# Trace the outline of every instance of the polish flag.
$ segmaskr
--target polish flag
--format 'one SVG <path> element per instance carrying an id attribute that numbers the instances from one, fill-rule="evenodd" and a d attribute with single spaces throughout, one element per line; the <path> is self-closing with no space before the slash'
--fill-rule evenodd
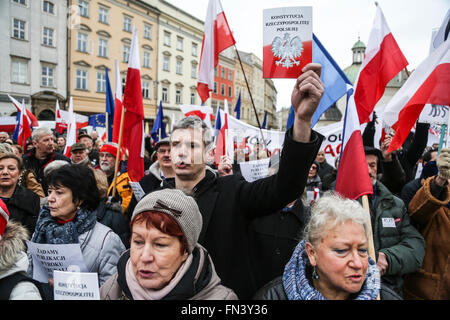
<path id="1" fill-rule="evenodd" d="M 389 147 L 388 152 L 396 150 L 402 145 L 411 130 L 426 104 L 446 105 L 450 105 L 450 39 L 448 39 L 435 50 L 419 65 L 400 89 L 392 98 L 386 106 L 383 115 L 383 121 L 395 130 L 395 135 Z"/>
<path id="2" fill-rule="evenodd" d="M 205 102 L 209 97 L 209 91 L 213 91 L 214 87 L 214 69 L 218 64 L 220 52 L 235 44 L 235 41 L 227 22 L 220 0 L 209 0 L 207 11 L 202 45 L 202 49 L 199 66 L 199 78 L 197 88 L 198 93 L 202 101 Z"/>
<path id="3" fill-rule="evenodd" d="M 129 150 L 128 165 L 128 175 L 133 182 L 138 182 L 144 175 L 144 131 L 143 127 L 144 113 L 140 71 L 140 62 L 138 36 L 138 32 L 136 27 L 134 27 L 131 46 L 123 103 L 125 110 L 123 126 L 123 145 Z"/>
<path id="4" fill-rule="evenodd" d="M 67 135 L 66 144 L 64 152 L 64 155 L 69 158 L 70 158 L 71 154 L 70 152 L 71 148 L 72 145 L 77 142 L 77 128 L 76 117 L 73 111 L 73 102 L 72 97 L 70 97 L 69 104 L 69 118 Z"/>
<path id="5" fill-rule="evenodd" d="M 25 108 L 27 117 L 28 117 L 29 123 L 31 123 L 31 126 L 34 127 L 38 127 L 39 125 L 37 118 L 35 117 L 31 111 Z M 18 101 L 8 94 L 8 96 L 13 103 L 19 113 L 21 110 L 21 105 Z"/>
<path id="6" fill-rule="evenodd" d="M 216 122 L 216 126 L 215 130 L 219 132 L 216 139 L 216 147 L 214 159 L 217 167 L 218 167 L 220 160 L 221 156 L 226 154 L 230 155 L 230 150 L 229 143 L 231 142 L 231 147 L 233 147 L 233 141 L 228 141 L 228 106 L 226 98 L 224 102 L 224 107 L 225 111 L 220 110 L 220 106 L 218 109 Z"/>
<path id="7" fill-rule="evenodd" d="M 181 112 L 187 117 L 192 115 L 196 115 L 197 116 L 204 121 L 208 128 L 212 129 L 211 121 L 213 118 L 213 109 L 209 106 L 186 105 L 179 105 Z"/>
<path id="8" fill-rule="evenodd" d="M 362 124 L 370 121 L 369 117 L 385 90 L 387 83 L 409 64 L 397 44 L 389 28 L 379 5 L 377 5 L 377 9 L 373 27 L 370 34 L 365 54 L 359 74 L 355 84 L 354 101 L 355 101 L 360 123 Z"/>
<path id="9" fill-rule="evenodd" d="M 55 131 L 56 131 L 60 134 L 62 134 L 64 129 L 67 129 L 67 123 L 64 122 L 61 116 L 61 113 L 58 99 L 56 100 L 55 115 Z"/>
<path id="10" fill-rule="evenodd" d="M 26 108 L 24 102 L 22 101 L 20 113 L 19 126 L 19 131 L 17 140 L 18 144 L 22 146 L 23 149 L 25 149 L 26 142 L 29 137 L 31 136 L 31 132 L 30 121 L 27 116 L 26 113 Z"/>
<path id="11" fill-rule="evenodd" d="M 120 71 L 118 65 L 118 60 L 114 58 L 115 66 L 115 107 L 114 114 L 113 131 L 113 135 L 112 142 L 118 143 L 119 138 L 121 118 L 122 112 L 122 87 L 121 82 Z"/>
<path id="12" fill-rule="evenodd" d="M 343 196 L 354 200 L 366 194 L 373 194 L 373 189 L 367 166 L 358 116 L 353 94 L 352 96 L 353 89 L 350 89 L 346 111 L 344 123 L 342 146 L 336 184 L 335 191 Z"/>

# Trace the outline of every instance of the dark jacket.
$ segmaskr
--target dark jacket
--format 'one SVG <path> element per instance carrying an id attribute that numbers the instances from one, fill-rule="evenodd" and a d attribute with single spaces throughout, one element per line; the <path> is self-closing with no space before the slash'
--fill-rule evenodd
<path id="1" fill-rule="evenodd" d="M 329 164 L 328 164 L 326 160 L 323 160 L 325 161 L 321 163 L 317 163 L 319 164 L 317 173 L 322 181 L 323 177 L 328 174 L 333 172 L 334 168 L 334 167 Z"/>
<path id="2" fill-rule="evenodd" d="M 305 207 L 299 198 L 291 208 L 285 208 L 269 215 L 252 220 L 249 226 L 249 241 L 251 262 L 257 288 L 261 288 L 265 284 L 276 277 L 282 275 L 286 264 L 290 258 L 294 249 L 302 237 L 302 233 L 309 217 L 309 207 Z"/>
<path id="3" fill-rule="evenodd" d="M 205 178 L 193 188 L 193 196 L 196 200 L 203 218 L 203 226 L 198 242 L 207 249 L 211 256 L 223 285 L 234 290 L 240 299 L 250 299 L 257 290 L 257 286 L 250 263 L 248 237 L 248 226 L 252 219 L 270 214 L 283 208 L 298 197 L 304 190 L 308 173 L 323 140 L 323 136 L 312 130 L 311 139 L 308 143 L 295 142 L 292 138 L 292 129 L 286 132 L 278 173 L 272 176 L 249 183 L 244 180 L 241 175 L 233 175 L 218 177 L 207 169 Z M 174 178 L 163 181 L 164 188 L 175 188 Z"/>
<path id="4" fill-rule="evenodd" d="M 106 226 L 110 228 L 119 236 L 123 243 L 126 248 L 129 248 L 130 244 L 130 228 L 129 224 L 126 220 L 122 212 L 122 207 L 117 203 L 112 204 L 101 201 L 99 205 L 96 210 L 97 217 L 97 221 Z"/>
<path id="5" fill-rule="evenodd" d="M 407 183 L 402 189 L 401 194 L 400 196 L 403 201 L 405 204 L 406 208 L 408 208 L 410 202 L 415 195 L 418 190 L 422 187 L 422 182 L 423 184 L 422 178 L 417 178 Z"/>
<path id="6" fill-rule="evenodd" d="M 283 282 L 281 276 L 274 279 L 268 283 L 257 292 L 253 298 L 253 300 L 287 300 L 287 296 L 284 290 Z M 402 297 L 389 287 L 381 283 L 380 300 L 402 300 Z"/>
<path id="7" fill-rule="evenodd" d="M 382 281 L 391 286 L 398 294 L 402 295 L 403 280 L 403 276 L 414 272 L 418 270 L 422 264 L 425 251 L 425 243 L 423 238 L 417 230 L 411 224 L 409 215 L 402 200 L 394 195 L 381 183 L 377 181 L 374 190 L 374 196 L 370 198 L 373 239 L 377 260 L 379 252 L 383 252 L 386 256 L 388 263 L 388 268 L 384 276 L 382 276 Z"/>
<path id="8" fill-rule="evenodd" d="M 33 170 L 36 176 L 38 182 L 41 184 L 45 194 L 47 197 L 48 193 L 47 191 L 48 187 L 46 180 L 45 182 L 44 174 L 44 170 L 47 165 L 51 162 L 55 160 L 62 160 L 66 161 L 70 163 L 70 159 L 61 154 L 57 152 L 52 152 L 54 153 L 48 155 L 44 160 L 40 160 L 35 157 L 35 149 L 32 150 L 25 154 L 24 154 L 23 158 L 24 168 Z"/>
<path id="9" fill-rule="evenodd" d="M 38 195 L 22 186 L 17 185 L 15 190 L 12 196 L 9 200 L 5 202 L 10 213 L 10 219 L 20 222 L 29 231 L 30 235 L 34 232 L 40 209 L 40 199 Z"/>

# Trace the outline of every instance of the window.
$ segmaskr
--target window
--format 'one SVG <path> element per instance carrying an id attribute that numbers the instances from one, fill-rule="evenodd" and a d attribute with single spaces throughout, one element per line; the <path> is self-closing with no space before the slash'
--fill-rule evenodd
<path id="1" fill-rule="evenodd" d="M 176 104 L 182 104 L 182 93 L 181 89 L 176 89 Z"/>
<path id="2" fill-rule="evenodd" d="M 124 16 L 123 25 L 123 30 L 129 32 L 131 32 L 131 25 L 132 19 L 130 17 L 126 16 Z"/>
<path id="3" fill-rule="evenodd" d="M 214 82 L 214 91 L 213 91 L 216 95 L 217 93 L 217 82 Z"/>
<path id="4" fill-rule="evenodd" d="M 89 5 L 88 1 L 84 0 L 79 0 L 79 6 L 78 4 L 79 10 L 79 15 L 84 17 L 88 17 Z"/>
<path id="5" fill-rule="evenodd" d="M 45 0 L 43 2 L 43 12 L 49 13 L 50 14 L 54 14 L 54 4 L 52 2 Z"/>
<path id="6" fill-rule="evenodd" d="M 105 24 L 108 24 L 109 16 L 109 9 L 108 9 L 104 7 L 99 6 L 99 14 L 98 21 Z"/>
<path id="7" fill-rule="evenodd" d="M 232 81 L 232 70 L 228 70 L 228 80 L 231 81 Z"/>
<path id="8" fill-rule="evenodd" d="M 197 65 L 193 63 L 191 66 L 191 76 L 192 78 L 196 78 L 197 66 Z"/>
<path id="9" fill-rule="evenodd" d="M 169 71 L 169 61 L 170 57 L 166 55 L 163 58 L 163 70 L 165 71 Z"/>
<path id="10" fill-rule="evenodd" d="M 171 45 L 171 36 L 170 32 L 164 31 L 164 45 L 169 46 Z"/>
<path id="11" fill-rule="evenodd" d="M 54 67 L 46 66 L 42 66 L 41 81 L 41 85 L 47 87 L 54 87 Z"/>
<path id="12" fill-rule="evenodd" d="M 218 66 L 216 66 L 215 69 L 215 77 L 219 76 L 218 75 Z"/>
<path id="13" fill-rule="evenodd" d="M 162 101 L 164 102 L 168 102 L 168 88 L 166 87 L 162 87 Z"/>
<path id="14" fill-rule="evenodd" d="M 232 97 L 232 87 L 230 86 L 228 86 L 228 96 L 231 97 Z"/>
<path id="15" fill-rule="evenodd" d="M 183 38 L 179 37 L 177 37 L 177 48 L 175 49 L 182 51 L 183 51 Z"/>
<path id="16" fill-rule="evenodd" d="M 195 105 L 196 103 L 196 99 L 195 92 L 191 92 L 190 99 L 190 103 L 191 105 Z"/>
<path id="17" fill-rule="evenodd" d="M 221 78 L 225 79 L 225 74 L 226 70 L 223 66 L 221 69 Z"/>
<path id="18" fill-rule="evenodd" d="M 104 72 L 97 72 L 97 76 L 96 89 L 97 92 L 106 92 L 106 73 Z"/>
<path id="19" fill-rule="evenodd" d="M 14 18 L 13 19 L 13 37 L 19 39 L 25 40 L 26 38 L 25 29 L 26 31 L 26 23 L 25 21 Z"/>
<path id="20" fill-rule="evenodd" d="M 79 32 L 78 31 L 77 38 L 77 50 L 83 52 L 87 52 L 87 34 L 86 34 Z"/>
<path id="21" fill-rule="evenodd" d="M 150 68 L 151 66 L 151 55 L 149 51 L 144 51 L 143 54 L 143 67 Z"/>
<path id="22" fill-rule="evenodd" d="M 125 44 L 123 46 L 123 62 L 126 62 L 127 63 L 129 59 L 130 51 L 130 46 Z"/>
<path id="23" fill-rule="evenodd" d="M 224 96 L 225 94 L 225 86 L 223 83 L 221 86 L 221 95 Z"/>
<path id="24" fill-rule="evenodd" d="M 182 61 L 181 59 L 177 59 L 176 64 L 176 73 L 181 75 L 182 73 Z"/>
<path id="25" fill-rule="evenodd" d="M 54 30 L 50 28 L 44 27 L 43 29 L 43 33 L 42 44 L 48 46 L 54 46 L 54 41 L 53 43 L 54 35 Z"/>
<path id="26" fill-rule="evenodd" d="M 13 0 L 13 2 L 26 6 L 27 4 L 26 0 Z"/>
<path id="27" fill-rule="evenodd" d="M 108 41 L 107 39 L 99 38 L 98 47 L 98 56 L 103 57 L 108 57 Z"/>
<path id="28" fill-rule="evenodd" d="M 197 53 L 198 47 L 196 43 L 192 43 L 192 56 L 197 56 Z"/>
<path id="29" fill-rule="evenodd" d="M 21 83 L 28 83 L 28 62 L 23 60 L 13 60 L 12 63 L 12 82 Z"/>
<path id="30" fill-rule="evenodd" d="M 83 90 L 87 90 L 87 72 L 86 70 L 78 69 L 76 71 L 76 89 Z"/>
<path id="31" fill-rule="evenodd" d="M 126 76 L 124 77 L 122 77 L 122 96 L 124 93 L 126 81 Z"/>
<path id="32" fill-rule="evenodd" d="M 150 82 L 148 81 L 142 81 L 142 92 L 143 98 L 148 99 L 150 98 Z"/>
<path id="33" fill-rule="evenodd" d="M 150 25 L 144 24 L 144 38 L 149 39 L 153 38 L 152 37 L 151 33 L 152 31 L 152 26 Z"/>

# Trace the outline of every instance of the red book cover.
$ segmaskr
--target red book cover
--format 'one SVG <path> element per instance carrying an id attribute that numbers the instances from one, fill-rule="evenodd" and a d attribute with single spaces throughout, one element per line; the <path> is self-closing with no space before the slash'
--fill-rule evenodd
<path id="1" fill-rule="evenodd" d="M 312 7 L 288 7 L 267 9 L 263 10 L 263 78 L 296 78 L 302 73 L 301 71 L 305 65 L 312 62 Z"/>

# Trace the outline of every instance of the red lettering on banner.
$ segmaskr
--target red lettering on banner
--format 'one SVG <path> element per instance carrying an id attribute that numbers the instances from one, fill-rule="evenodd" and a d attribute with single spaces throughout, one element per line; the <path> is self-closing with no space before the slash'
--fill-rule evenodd
<path id="1" fill-rule="evenodd" d="M 324 149 L 324 153 L 326 154 L 330 154 L 333 157 L 335 157 L 335 153 L 334 152 L 331 144 L 327 145 Z"/>

